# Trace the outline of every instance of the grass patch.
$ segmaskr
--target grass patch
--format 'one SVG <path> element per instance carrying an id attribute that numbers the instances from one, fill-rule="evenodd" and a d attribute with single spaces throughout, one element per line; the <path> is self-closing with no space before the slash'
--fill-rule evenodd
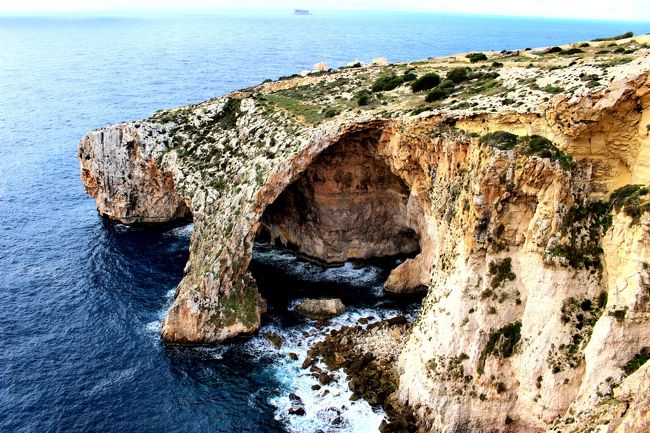
<path id="1" fill-rule="evenodd" d="M 442 100 L 446 98 L 447 97 L 447 93 L 442 89 L 439 87 L 437 87 L 428 92 L 425 98 L 426 103 L 427 102 L 432 102 Z"/>
<path id="2" fill-rule="evenodd" d="M 541 158 L 549 159 L 554 162 L 558 161 L 564 170 L 572 170 L 575 166 L 572 156 L 558 149 L 551 141 L 544 137 L 537 135 L 533 135 L 531 136 L 521 137 L 519 140 L 519 146 L 522 152 L 529 156 L 537 156 Z"/>
<path id="3" fill-rule="evenodd" d="M 569 48 L 571 49 L 564 50 L 559 54 L 564 55 L 572 55 L 581 53 L 585 52 L 582 49 L 578 48 Z"/>
<path id="4" fill-rule="evenodd" d="M 551 94 L 558 94 L 564 92 L 564 88 L 557 86 L 551 85 L 549 85 L 545 87 L 540 89 L 541 90 Z"/>
<path id="5" fill-rule="evenodd" d="M 366 106 L 370 103 L 372 95 L 370 91 L 364 89 L 364 90 L 359 91 L 356 95 L 356 101 L 359 106 Z"/>
<path id="6" fill-rule="evenodd" d="M 302 119 L 308 124 L 315 125 L 323 121 L 325 117 L 320 107 L 312 104 L 307 103 L 279 94 L 266 95 L 266 99 L 273 104 Z"/>
<path id="7" fill-rule="evenodd" d="M 446 77 L 447 79 L 456 84 L 462 83 L 468 79 L 468 72 L 469 72 L 468 68 L 462 67 L 456 67 L 447 72 Z"/>
<path id="8" fill-rule="evenodd" d="M 547 250 L 547 254 L 552 257 L 561 257 L 565 259 L 563 265 L 575 268 L 599 268 L 601 264 L 600 256 L 602 252 L 600 245 L 600 239 L 602 235 L 611 226 L 612 218 L 609 212 L 610 207 L 609 203 L 601 201 L 594 201 L 586 203 L 577 203 L 567 211 L 560 229 L 564 242 Z"/>

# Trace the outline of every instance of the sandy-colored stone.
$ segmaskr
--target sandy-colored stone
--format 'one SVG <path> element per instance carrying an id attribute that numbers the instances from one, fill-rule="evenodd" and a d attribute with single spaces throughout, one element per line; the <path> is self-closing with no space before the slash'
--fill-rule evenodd
<path id="1" fill-rule="evenodd" d="M 306 299 L 301 301 L 295 306 L 295 310 L 298 314 L 314 319 L 328 319 L 339 315 L 345 312 L 345 307 L 340 299 Z"/>
<path id="2" fill-rule="evenodd" d="M 188 264 L 162 329 L 162 337 L 170 342 L 213 343 L 257 330 L 265 305 L 248 270 L 253 242 L 263 225 L 277 240 L 294 245 L 299 252 L 329 262 L 409 252 L 418 254 L 395 269 L 386 282 L 387 291 L 428 290 L 420 313 L 411 330 L 398 338 L 406 340 L 397 365 L 399 400 L 413 409 L 422 429 L 433 431 L 541 432 L 546 431 L 645 431 L 648 422 L 647 365 L 627 377 L 622 367 L 648 343 L 650 282 L 650 216 L 645 195 L 639 203 L 637 219 L 623 211 L 594 205 L 623 184 L 650 184 L 650 52 L 647 36 L 616 42 L 635 49 L 629 55 L 595 42 L 578 55 L 548 55 L 543 49 L 506 54 L 489 53 L 489 62 L 471 66 L 463 55 L 408 64 L 354 68 L 265 84 L 191 106 L 162 111 L 147 120 L 112 126 L 89 133 L 80 143 L 81 174 L 88 192 L 96 198 L 100 213 L 126 223 L 172 220 L 186 215 L 189 206 L 195 223 Z M 356 95 L 382 73 L 413 69 L 417 75 L 469 65 L 479 74 L 499 73 L 489 80 L 471 79 L 444 101 L 426 105 L 424 95 L 404 86 L 373 96 L 368 106 L 357 106 Z M 522 147 L 504 148 L 484 143 L 480 137 L 495 131 L 546 137 L 575 160 L 528 154 Z"/>

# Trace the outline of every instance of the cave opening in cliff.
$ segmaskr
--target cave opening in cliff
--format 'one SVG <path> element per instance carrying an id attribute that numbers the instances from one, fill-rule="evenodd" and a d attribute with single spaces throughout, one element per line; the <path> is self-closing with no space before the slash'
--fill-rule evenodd
<path id="1" fill-rule="evenodd" d="M 294 256 L 314 262 L 322 267 L 335 267 L 344 268 L 337 274 L 356 279 L 354 272 L 345 272 L 346 267 L 360 268 L 370 265 L 383 267 L 381 285 L 393 269 L 403 263 L 405 259 L 415 257 L 420 251 L 420 239 L 416 217 L 420 215 L 409 188 L 401 178 L 392 172 L 387 164 L 377 152 L 381 131 L 365 131 L 347 135 L 315 157 L 311 163 L 263 212 L 255 244 L 264 244 L 266 249 L 271 248 L 292 252 Z"/>

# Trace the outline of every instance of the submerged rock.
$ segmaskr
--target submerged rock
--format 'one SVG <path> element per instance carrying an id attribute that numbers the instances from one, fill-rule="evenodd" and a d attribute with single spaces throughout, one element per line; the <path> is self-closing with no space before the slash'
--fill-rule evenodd
<path id="1" fill-rule="evenodd" d="M 264 338 L 267 340 L 277 349 L 281 348 L 283 344 L 283 340 L 281 336 L 275 333 L 271 332 L 267 332 L 263 334 Z M 291 357 L 291 354 L 288 355 Z"/>
<path id="2" fill-rule="evenodd" d="M 306 299 L 295 306 L 295 311 L 299 314 L 312 319 L 328 319 L 339 315 L 345 312 L 345 307 L 340 299 Z"/>

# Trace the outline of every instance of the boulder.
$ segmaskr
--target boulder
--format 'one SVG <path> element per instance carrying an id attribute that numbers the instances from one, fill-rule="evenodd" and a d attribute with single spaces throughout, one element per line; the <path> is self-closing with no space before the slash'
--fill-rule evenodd
<path id="1" fill-rule="evenodd" d="M 345 307 L 341 300 L 335 298 L 333 299 L 307 299 L 302 301 L 296 305 L 295 310 L 297 313 L 306 317 L 317 320 L 328 319 L 339 315 L 345 312 Z"/>
<path id="2" fill-rule="evenodd" d="M 305 409 L 304 404 L 299 396 L 293 393 L 290 393 L 289 397 L 291 404 L 290 408 L 288 409 L 288 413 L 293 415 L 304 416 L 305 414 Z"/>

